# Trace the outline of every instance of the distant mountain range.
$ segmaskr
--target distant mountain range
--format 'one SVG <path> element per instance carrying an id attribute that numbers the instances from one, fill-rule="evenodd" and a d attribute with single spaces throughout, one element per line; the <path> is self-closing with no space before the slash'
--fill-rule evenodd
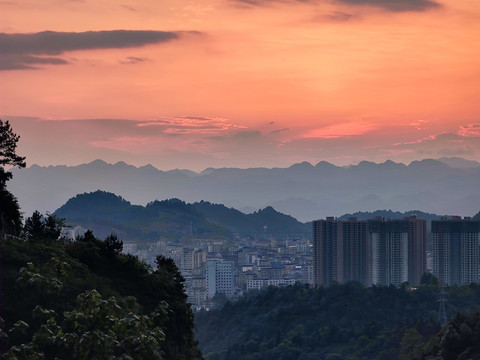
<path id="1" fill-rule="evenodd" d="M 247 213 L 270 206 L 283 213 L 289 214 L 302 221 L 306 221 L 360 211 L 374 211 L 378 209 L 390 209 L 401 212 L 413 209 L 439 214 L 454 214 L 471 216 L 480 210 L 480 163 L 458 158 L 443 158 L 438 160 L 428 159 L 413 162 L 408 165 L 391 161 L 379 164 L 365 161 L 348 167 L 339 167 L 324 161 L 315 165 L 305 162 L 293 165 L 288 168 L 261 168 L 241 169 L 235 168 L 207 169 L 200 173 L 184 170 L 161 171 L 149 165 L 136 168 L 123 162 L 109 164 L 101 160 L 76 166 L 53 166 L 43 167 L 35 165 L 25 169 L 14 169 L 14 180 L 8 183 L 9 190 L 16 195 L 27 217 L 36 209 L 42 212 L 52 212 L 76 194 L 101 190 L 115 193 L 137 204 L 145 205 L 155 199 L 161 200 L 175 198 L 191 203 L 205 201 L 224 204 Z"/>

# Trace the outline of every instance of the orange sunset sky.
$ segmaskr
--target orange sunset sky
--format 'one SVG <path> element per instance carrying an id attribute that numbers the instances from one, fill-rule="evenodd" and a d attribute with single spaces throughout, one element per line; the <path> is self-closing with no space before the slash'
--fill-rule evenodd
<path id="1" fill-rule="evenodd" d="M 6 0 L 0 2 L 0 112 L 2 120 L 10 120 L 14 129 L 21 137 L 18 152 L 27 157 L 28 164 L 52 165 L 61 164 L 74 165 L 100 158 L 110 162 L 124 161 L 138 166 L 150 163 L 160 169 L 186 168 L 198 171 L 210 167 L 285 167 L 297 162 L 308 161 L 314 164 L 324 159 L 338 165 L 357 163 L 362 160 L 408 162 L 419 159 L 457 156 L 480 161 L 480 2 L 476 0 L 215 0 L 208 1 L 159 0 Z"/>

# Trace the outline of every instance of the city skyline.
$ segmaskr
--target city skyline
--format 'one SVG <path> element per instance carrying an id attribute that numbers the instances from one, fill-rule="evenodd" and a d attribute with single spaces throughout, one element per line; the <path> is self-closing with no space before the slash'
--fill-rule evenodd
<path id="1" fill-rule="evenodd" d="M 314 163 L 324 160 L 337 165 L 350 165 L 364 160 L 383 162 L 388 159 L 405 163 L 420 159 L 458 156 L 471 160 L 480 161 L 480 128 L 477 95 L 480 89 L 479 59 L 480 9 L 470 0 L 413 0 L 257 1 L 235 0 L 142 2 L 131 0 L 116 5 L 106 1 L 46 1 L 41 4 L 27 0 L 0 3 L 0 68 L 0 117 L 11 121 L 15 131 L 20 135 L 19 153 L 27 157 L 28 165 L 76 165 L 100 158 L 112 163 L 123 160 L 138 167 L 149 163 L 162 170 L 185 168 L 197 171 L 210 167 L 284 167 L 303 161 Z"/>

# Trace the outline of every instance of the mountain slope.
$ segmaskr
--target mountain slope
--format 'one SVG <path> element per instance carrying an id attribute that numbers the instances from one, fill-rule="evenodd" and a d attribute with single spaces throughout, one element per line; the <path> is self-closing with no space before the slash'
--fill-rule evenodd
<path id="1" fill-rule="evenodd" d="M 55 211 L 54 215 L 66 219 L 68 225 L 74 226 L 78 225 L 91 230 L 103 238 L 114 231 L 120 238 L 127 238 L 133 241 L 158 241 L 159 237 L 164 237 L 171 240 L 178 240 L 185 236 L 194 235 L 198 237 L 225 237 L 229 235 L 229 231 L 207 220 L 200 214 L 191 209 L 183 202 L 177 199 L 166 200 L 161 202 L 157 201 L 150 203 L 146 206 L 133 205 L 114 194 L 102 191 L 80 194 L 71 199 L 64 205 Z"/>
<path id="2" fill-rule="evenodd" d="M 157 241 L 160 237 L 165 237 L 171 240 L 179 240 L 186 236 L 218 238 L 230 237 L 232 233 L 262 233 L 266 225 L 270 233 L 302 233 L 309 234 L 311 230 L 311 224 L 302 224 L 292 217 L 276 212 L 273 208 L 268 207 L 252 214 L 245 214 L 235 209 L 203 201 L 197 203 L 189 204 L 177 199 L 150 202 L 145 206 L 134 205 L 120 197 L 104 191 L 80 194 L 70 199 L 53 214 L 59 217 L 65 218 L 68 224 L 73 226 L 78 225 L 92 230 L 100 236 L 105 237 L 113 231 L 122 238 L 133 240 Z"/>

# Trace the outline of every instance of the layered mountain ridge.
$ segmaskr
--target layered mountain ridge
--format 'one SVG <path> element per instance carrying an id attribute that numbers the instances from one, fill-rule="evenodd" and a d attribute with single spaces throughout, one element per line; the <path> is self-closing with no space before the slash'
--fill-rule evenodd
<path id="1" fill-rule="evenodd" d="M 457 158 L 443 158 L 438 160 L 426 159 L 408 164 L 396 163 L 390 160 L 380 164 L 364 161 L 356 165 L 341 167 L 322 161 L 315 165 L 305 162 L 293 165 L 287 168 L 256 168 L 244 169 L 232 168 L 206 169 L 199 173 L 179 169 L 167 171 L 158 170 L 151 165 L 137 167 L 121 162 L 110 164 L 100 160 L 76 166 L 51 166 L 43 167 L 35 165 L 23 170 L 15 169 L 14 180 L 9 185 L 9 190 L 17 196 L 22 207 L 27 215 L 37 209 L 43 212 L 52 212 L 76 194 L 95 191 L 99 189 L 117 194 L 137 204 L 145 205 L 155 199 L 179 198 L 187 202 L 198 202 L 203 200 L 214 203 L 221 203 L 245 212 L 250 212 L 270 206 L 283 213 L 289 214 L 303 222 L 325 217 L 361 211 L 374 211 L 378 209 L 391 209 L 396 212 L 417 209 L 442 215 L 469 215 L 477 213 L 480 200 L 480 163 Z"/>

